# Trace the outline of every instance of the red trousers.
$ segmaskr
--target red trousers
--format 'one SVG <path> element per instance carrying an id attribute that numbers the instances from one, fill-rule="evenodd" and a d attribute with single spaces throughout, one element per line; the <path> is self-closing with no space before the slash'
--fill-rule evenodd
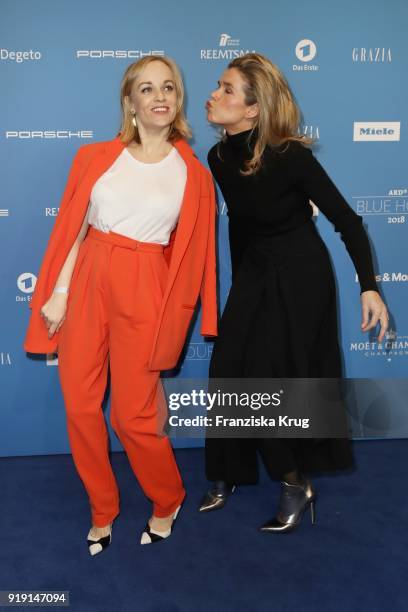
<path id="1" fill-rule="evenodd" d="M 186 496 L 169 439 L 158 434 L 163 421 L 164 396 L 159 371 L 150 371 L 147 366 L 155 327 L 166 283 L 168 268 L 164 258 L 162 245 L 137 241 L 113 232 L 105 233 L 90 227 L 87 236 L 81 244 L 71 280 L 65 320 L 60 329 L 58 352 L 59 375 L 66 409 L 68 435 L 74 463 L 89 496 L 93 525 L 105 526 L 119 514 L 119 492 L 109 459 L 107 427 L 101 405 L 105 394 L 109 364 L 111 384 L 111 403 L 110 422 L 125 450 L 132 468 L 146 496 L 153 501 L 153 515 L 160 517 L 169 516 Z"/>

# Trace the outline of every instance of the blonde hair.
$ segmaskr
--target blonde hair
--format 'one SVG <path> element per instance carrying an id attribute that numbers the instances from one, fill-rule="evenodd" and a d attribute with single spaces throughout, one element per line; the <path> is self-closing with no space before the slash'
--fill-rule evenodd
<path id="1" fill-rule="evenodd" d="M 235 59 L 229 63 L 228 68 L 234 68 L 238 69 L 244 81 L 243 89 L 245 96 L 245 105 L 259 104 L 259 113 L 255 120 L 253 130 L 257 129 L 257 138 L 254 148 L 252 158 L 246 161 L 242 175 L 249 175 L 254 174 L 261 168 L 263 152 L 268 145 L 279 145 L 294 140 L 306 144 L 311 144 L 314 140 L 299 134 L 300 112 L 286 79 L 278 67 L 262 54 L 258 53 L 249 53 Z"/>
<path id="2" fill-rule="evenodd" d="M 120 99 L 122 112 L 121 125 L 119 133 L 120 140 L 127 144 L 134 141 L 140 144 L 141 141 L 138 128 L 133 125 L 132 120 L 133 116 L 125 102 L 125 96 L 130 96 L 133 85 L 135 81 L 140 75 L 147 65 L 154 61 L 160 61 L 166 65 L 171 70 L 175 86 L 177 99 L 176 114 L 169 131 L 168 140 L 173 142 L 181 138 L 187 140 L 191 138 L 192 133 L 184 114 L 184 88 L 180 70 L 174 60 L 166 56 L 146 56 L 141 59 L 129 65 L 124 74 L 121 82 Z"/>

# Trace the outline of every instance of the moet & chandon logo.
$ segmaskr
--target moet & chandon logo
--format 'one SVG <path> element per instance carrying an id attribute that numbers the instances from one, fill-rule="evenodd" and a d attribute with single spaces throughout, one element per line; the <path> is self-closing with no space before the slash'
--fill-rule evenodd
<path id="1" fill-rule="evenodd" d="M 408 339 L 407 335 L 398 335 L 395 329 L 389 328 L 386 333 L 384 339 L 381 343 L 376 340 L 359 340 L 350 342 L 349 351 L 352 352 L 356 352 L 367 358 L 383 357 L 390 363 L 394 357 L 401 357 L 406 358 L 408 354 Z"/>
<path id="2" fill-rule="evenodd" d="M 400 271 L 401 272 L 386 272 L 379 274 L 375 275 L 376 282 L 408 282 L 408 273 L 404 273 Z M 355 281 L 357 284 L 359 280 L 357 274 L 355 274 Z"/>

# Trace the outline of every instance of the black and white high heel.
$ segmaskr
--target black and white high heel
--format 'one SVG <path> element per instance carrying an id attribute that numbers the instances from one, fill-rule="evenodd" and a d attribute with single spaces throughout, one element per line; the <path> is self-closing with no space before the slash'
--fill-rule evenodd
<path id="1" fill-rule="evenodd" d="M 175 510 L 173 517 L 173 522 L 171 526 L 168 530 L 164 531 L 156 531 L 150 527 L 148 521 L 144 530 L 141 535 L 141 539 L 140 541 L 141 545 L 159 542 L 167 538 L 171 535 L 174 524 L 178 514 L 181 508 L 182 504 Z"/>
<path id="2" fill-rule="evenodd" d="M 91 534 L 92 528 L 90 530 L 87 537 L 87 542 L 90 554 L 93 556 L 101 552 L 108 547 L 112 540 L 112 522 L 110 525 L 110 533 L 107 535 L 100 538 L 97 538 Z"/>

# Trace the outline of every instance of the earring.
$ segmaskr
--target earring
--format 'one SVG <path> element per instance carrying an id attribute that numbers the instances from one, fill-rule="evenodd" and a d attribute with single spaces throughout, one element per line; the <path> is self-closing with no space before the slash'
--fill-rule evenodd
<path id="1" fill-rule="evenodd" d="M 137 123 L 136 114 L 134 110 L 132 114 L 133 115 L 132 118 L 132 123 L 135 128 L 137 128 Z"/>

